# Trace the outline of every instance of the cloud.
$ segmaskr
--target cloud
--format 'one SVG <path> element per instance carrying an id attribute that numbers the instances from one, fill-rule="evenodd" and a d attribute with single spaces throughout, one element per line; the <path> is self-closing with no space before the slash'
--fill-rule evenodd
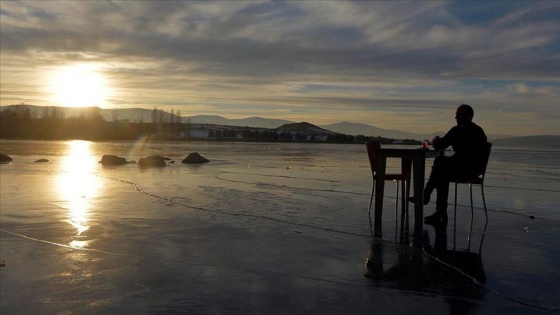
<path id="1" fill-rule="evenodd" d="M 511 89 L 516 93 L 518 93 L 523 94 L 528 93 L 530 88 L 525 84 L 521 83 L 519 83 L 511 85 Z"/>
<path id="2" fill-rule="evenodd" d="M 0 2 L 0 39 L 2 59 L 2 104 L 9 104 L 10 98 L 20 100 L 28 93 L 37 102 L 45 92 L 41 87 L 42 74 L 65 64 L 89 62 L 99 64 L 116 91 L 111 101 L 115 104 L 185 106 L 183 112 L 203 108 L 235 114 L 235 110 L 248 112 L 297 113 L 306 120 L 336 118 L 336 112 L 347 112 L 366 121 L 380 112 L 400 114 L 405 111 L 441 110 L 462 102 L 477 102 L 492 111 L 505 101 L 515 113 L 529 101 L 521 96 L 538 95 L 533 110 L 549 112 L 556 106 L 560 68 L 559 53 L 560 7 L 549 2 L 478 2 L 474 5 L 457 2 L 361 2 L 331 1 L 258 2 L 124 1 L 49 1 L 45 2 Z"/>

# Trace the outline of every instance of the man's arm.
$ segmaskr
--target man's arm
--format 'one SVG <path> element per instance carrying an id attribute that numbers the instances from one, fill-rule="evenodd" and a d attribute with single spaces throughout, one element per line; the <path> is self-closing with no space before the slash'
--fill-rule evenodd
<path id="1" fill-rule="evenodd" d="M 438 136 L 434 137 L 434 139 L 432 139 L 432 147 L 437 150 L 443 150 L 451 146 L 454 133 L 454 129 L 457 127 L 453 127 L 453 128 L 449 130 L 443 138 L 441 138 Z"/>

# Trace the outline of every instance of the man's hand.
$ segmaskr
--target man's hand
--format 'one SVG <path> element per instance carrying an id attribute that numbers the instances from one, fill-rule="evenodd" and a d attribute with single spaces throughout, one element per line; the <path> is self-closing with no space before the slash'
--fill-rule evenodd
<path id="1" fill-rule="evenodd" d="M 437 147 L 440 140 L 440 137 L 439 136 L 435 136 L 432 140 L 432 147 L 435 148 Z"/>

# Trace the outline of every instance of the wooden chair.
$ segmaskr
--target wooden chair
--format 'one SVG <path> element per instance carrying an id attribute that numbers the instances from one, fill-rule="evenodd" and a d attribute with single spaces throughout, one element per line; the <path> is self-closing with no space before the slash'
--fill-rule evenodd
<path id="1" fill-rule="evenodd" d="M 406 174 L 400 173 L 398 174 L 393 173 L 389 174 L 385 174 L 384 179 L 387 181 L 396 181 L 395 217 L 397 218 L 398 212 L 399 184 L 400 181 L 403 194 L 402 198 L 402 203 L 401 222 L 405 222 L 404 221 L 405 212 L 408 213 L 408 205 L 407 198 L 409 194 L 410 188 L 410 174 Z M 380 143 L 377 141 L 367 141 L 366 146 L 373 178 L 372 190 L 369 204 L 368 213 L 371 220 L 371 210 L 373 199 L 375 192 L 375 183 L 377 175 L 376 169 L 377 155 L 377 150 L 380 149 Z"/>
<path id="2" fill-rule="evenodd" d="M 492 146 L 492 143 L 488 143 L 484 162 L 482 172 L 478 175 L 473 177 L 456 179 L 451 180 L 451 182 L 455 183 L 454 213 L 454 217 L 456 218 L 457 206 L 457 188 L 458 184 L 469 184 L 470 195 L 471 217 L 470 230 L 472 230 L 473 217 L 474 215 L 473 200 L 472 185 L 480 185 L 486 220 L 488 220 L 487 209 L 485 200 L 484 189 L 484 180 L 487 167 Z"/>

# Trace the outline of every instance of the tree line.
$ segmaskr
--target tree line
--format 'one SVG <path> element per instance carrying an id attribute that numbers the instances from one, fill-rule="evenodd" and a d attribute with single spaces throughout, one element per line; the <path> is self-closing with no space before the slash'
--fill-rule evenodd
<path id="1" fill-rule="evenodd" d="M 176 139 L 181 131 L 188 131 L 188 126 L 179 122 L 174 118 L 171 123 L 164 114 L 164 118 L 158 116 L 154 123 L 119 121 L 115 114 L 111 122 L 105 120 L 97 107 L 86 108 L 82 109 L 77 117 L 66 118 L 62 109 L 57 107 L 45 107 L 40 114 L 21 104 L 9 106 L 0 110 L 0 138 L 9 139 L 42 139 L 47 140 L 70 139 L 99 140 L 134 140 L 146 135 L 160 135 L 161 138 Z"/>
<path id="2" fill-rule="evenodd" d="M 137 121 L 119 120 L 115 112 L 111 121 L 106 121 L 100 113 L 100 109 L 96 107 L 83 109 L 77 117 L 66 118 L 61 108 L 55 107 L 44 107 L 42 114 L 32 111 L 27 106 L 13 105 L 0 109 L 0 138 L 7 139 L 31 139 L 52 140 L 73 139 L 96 140 L 135 140 L 141 137 L 148 137 L 159 140 L 198 140 L 275 142 L 280 141 L 350 143 L 363 143 L 368 140 L 375 139 L 384 143 L 390 143 L 394 140 L 378 137 L 356 136 L 341 134 L 330 134 L 320 139 L 315 135 L 297 131 L 282 131 L 271 129 L 244 127 L 231 127 L 227 128 L 208 125 L 192 125 L 189 118 L 183 123 L 180 110 L 167 112 L 153 108 L 151 122 L 145 122 L 143 117 Z M 191 136 L 194 126 L 199 131 L 207 131 L 207 137 L 199 136 L 195 138 Z M 409 143 L 418 143 L 414 139 Z"/>

